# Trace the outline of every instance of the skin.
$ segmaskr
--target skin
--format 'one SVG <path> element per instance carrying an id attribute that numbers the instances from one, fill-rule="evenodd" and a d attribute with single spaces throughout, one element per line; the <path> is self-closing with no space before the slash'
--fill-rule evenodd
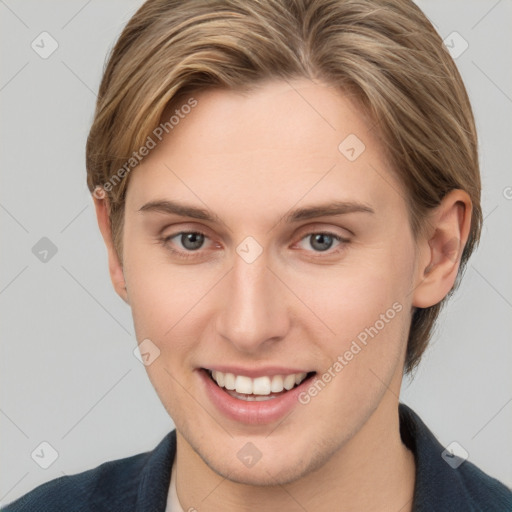
<path id="1" fill-rule="evenodd" d="M 415 477 L 414 455 L 401 443 L 398 419 L 398 402 L 412 307 L 427 307 L 440 301 L 452 288 L 470 225 L 471 203 L 465 191 L 453 190 L 432 213 L 425 234 L 415 240 L 409 225 L 405 191 L 394 175 L 368 121 L 354 102 L 326 84 L 304 80 L 266 82 L 249 94 L 212 89 L 193 95 L 199 103 L 131 174 L 126 199 L 122 262 L 113 248 L 106 199 L 95 199 L 98 222 L 108 250 L 110 273 L 115 290 L 131 306 L 138 343 L 149 337 L 161 354 L 147 369 L 149 377 L 177 429 L 177 493 L 184 511 L 193 506 L 202 511 L 229 510 L 411 511 Z M 225 418 L 202 392 L 196 368 L 227 364 L 259 367 L 272 364 L 305 369 L 322 375 L 364 329 L 374 324 L 396 302 L 404 308 L 306 405 L 298 404 L 287 417 L 269 425 L 248 425 Z M 289 210 L 335 200 L 369 204 L 375 213 L 356 212 L 305 220 L 292 225 L 280 220 Z M 178 200 L 211 211 L 219 219 L 215 223 L 140 209 L 145 203 L 160 199 Z M 188 252 L 179 235 L 164 243 L 163 237 L 198 230 L 207 235 L 192 259 L 180 259 L 170 251 Z M 337 148 L 349 134 L 355 134 L 367 147 L 352 163 Z M 248 235 L 257 240 L 264 252 L 249 264 L 235 250 Z M 238 460 L 237 453 L 249 440 L 261 451 L 261 459 L 249 469 Z M 327 231 L 345 238 L 348 242 L 333 241 L 326 251 L 320 251 L 311 234 Z"/>

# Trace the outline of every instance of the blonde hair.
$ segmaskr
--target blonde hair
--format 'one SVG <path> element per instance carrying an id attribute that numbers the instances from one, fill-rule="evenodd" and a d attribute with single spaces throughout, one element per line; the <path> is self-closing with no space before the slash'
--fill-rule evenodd
<path id="1" fill-rule="evenodd" d="M 304 78 L 319 79 L 355 96 L 374 123 L 373 129 L 385 146 L 394 170 L 406 190 L 412 231 L 417 235 L 429 210 L 434 209 L 451 189 L 464 189 L 473 202 L 471 231 L 461 257 L 459 272 L 454 288 L 444 300 L 430 308 L 417 308 L 413 313 L 408 342 L 405 371 L 410 372 L 417 364 L 430 338 L 435 321 L 444 302 L 458 285 L 466 263 L 479 240 L 482 221 L 476 129 L 470 103 L 461 76 L 438 34 L 423 13 L 411 0 L 147 0 L 128 22 L 111 53 L 101 82 L 96 109 L 86 148 L 87 182 L 90 191 L 96 194 L 99 186 L 107 193 L 114 244 L 121 259 L 124 200 L 130 176 L 126 163 L 146 142 L 160 122 L 164 110 L 202 89 L 219 88 L 248 91 L 262 80 Z"/>

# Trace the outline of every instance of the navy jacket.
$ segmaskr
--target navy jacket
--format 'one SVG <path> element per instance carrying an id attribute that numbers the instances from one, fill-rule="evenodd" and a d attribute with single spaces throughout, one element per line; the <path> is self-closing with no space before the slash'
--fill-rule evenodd
<path id="1" fill-rule="evenodd" d="M 41 485 L 4 508 L 5 512 L 165 512 L 172 463 L 176 452 L 176 434 L 174 429 L 152 451 L 105 463 L 96 468 L 77 474 L 58 478 Z M 442 458 L 444 448 L 416 414 L 407 406 L 399 404 L 400 425 L 403 442 L 413 451 L 416 462 L 416 480 L 413 507 L 414 512 L 512 512 L 512 491 L 497 480 L 484 473 L 469 461 L 465 461 L 455 469 L 446 460 L 453 461 L 449 455 Z"/>

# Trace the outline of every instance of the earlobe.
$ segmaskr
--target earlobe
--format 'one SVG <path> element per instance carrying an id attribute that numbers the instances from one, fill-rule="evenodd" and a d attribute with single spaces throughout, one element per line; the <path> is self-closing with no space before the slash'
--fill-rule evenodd
<path id="1" fill-rule="evenodd" d="M 420 248 L 418 260 L 418 268 L 413 299 L 413 306 L 426 308 L 438 303 L 449 293 L 455 282 L 459 268 L 461 256 L 469 234 L 471 223 L 472 204 L 468 194 L 460 189 L 452 191 L 445 196 L 430 218 L 431 229 L 427 237 L 419 241 Z"/>
<path id="2" fill-rule="evenodd" d="M 107 249 L 110 276 L 114 288 L 118 295 L 129 305 L 129 299 L 124 276 L 123 267 L 114 246 L 109 215 L 109 205 L 108 198 L 103 190 L 97 188 L 92 195 L 94 203 L 98 225 Z"/>

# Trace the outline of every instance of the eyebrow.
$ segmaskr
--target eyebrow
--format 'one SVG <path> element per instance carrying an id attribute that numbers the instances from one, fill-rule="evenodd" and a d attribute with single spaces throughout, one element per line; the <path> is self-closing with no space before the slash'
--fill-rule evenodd
<path id="1" fill-rule="evenodd" d="M 334 216 L 357 212 L 369 213 L 374 214 L 374 210 L 368 205 L 356 202 L 335 201 L 329 203 L 314 205 L 296 209 L 284 215 L 283 220 L 287 223 L 293 223 L 303 220 L 307 220 L 325 216 Z M 144 204 L 139 210 L 139 212 L 154 212 L 168 214 L 172 214 L 207 221 L 214 223 L 217 219 L 217 217 L 205 209 L 169 200 L 155 200 Z"/>

